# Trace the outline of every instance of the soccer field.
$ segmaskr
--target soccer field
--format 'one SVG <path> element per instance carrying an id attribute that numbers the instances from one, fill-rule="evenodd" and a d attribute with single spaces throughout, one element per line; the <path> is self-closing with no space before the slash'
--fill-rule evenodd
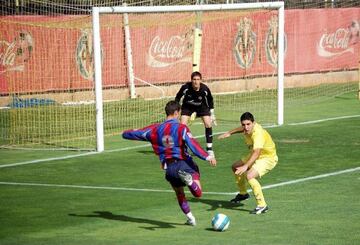
<path id="1" fill-rule="evenodd" d="M 0 217 L 1 221 L 0 244 L 54 244 L 158 244 L 287 244 L 360 244 L 360 235 L 356 231 L 360 229 L 359 199 L 360 167 L 360 103 L 354 92 L 319 102 L 285 109 L 285 126 L 268 128 L 277 146 L 279 162 L 275 169 L 260 180 L 270 209 L 268 213 L 256 216 L 248 213 L 256 205 L 253 197 L 240 205 L 227 202 L 235 195 L 236 189 L 230 165 L 247 151 L 239 134 L 220 141 L 215 139 L 214 146 L 219 166 L 212 168 L 205 161 L 197 160 L 201 170 L 203 197 L 197 200 L 187 193 L 192 212 L 197 218 L 198 225 L 194 227 L 184 225 L 185 218 L 178 206 L 175 195 L 165 180 L 157 159 L 148 143 L 125 141 L 119 136 L 112 136 L 106 139 L 106 149 L 105 153 L 31 150 L 0 150 Z M 211 218 L 217 213 L 225 213 L 231 220 L 229 229 L 224 232 L 216 232 L 211 229 Z M 203 127 L 196 122 L 190 127 L 200 142 L 204 145 Z M 231 128 L 220 123 L 214 130 L 218 134 Z"/>

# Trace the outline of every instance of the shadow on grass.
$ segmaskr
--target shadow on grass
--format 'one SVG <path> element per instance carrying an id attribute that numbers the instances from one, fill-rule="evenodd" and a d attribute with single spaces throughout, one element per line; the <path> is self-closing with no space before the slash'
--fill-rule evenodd
<path id="1" fill-rule="evenodd" d="M 69 214 L 69 216 L 75 217 L 79 217 L 100 218 L 127 222 L 131 222 L 143 224 L 149 224 L 154 226 L 148 227 L 143 227 L 141 226 L 139 227 L 145 229 L 150 230 L 154 230 L 160 228 L 175 228 L 177 224 L 178 225 L 186 225 L 182 223 L 170 223 L 156 220 L 152 220 L 148 219 L 131 217 L 126 215 L 117 215 L 112 213 L 108 211 L 94 211 L 93 214 L 84 215 L 76 214 Z"/>
<path id="2" fill-rule="evenodd" d="M 138 150 L 137 152 L 141 153 L 145 155 L 154 155 L 154 154 L 153 150 Z"/>
<path id="3" fill-rule="evenodd" d="M 200 198 L 192 198 L 188 201 L 196 203 L 202 203 L 206 204 L 210 206 L 207 210 L 208 211 L 214 211 L 218 209 L 227 209 L 236 210 L 244 212 L 249 212 L 252 210 L 241 208 L 245 205 L 242 203 L 232 203 L 228 201 L 221 200 L 217 200 Z"/>

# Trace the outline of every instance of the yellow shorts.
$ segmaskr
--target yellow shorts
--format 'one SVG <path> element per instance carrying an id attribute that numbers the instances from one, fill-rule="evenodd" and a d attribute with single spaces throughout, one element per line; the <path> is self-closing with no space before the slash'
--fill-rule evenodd
<path id="1" fill-rule="evenodd" d="M 253 168 L 258 172 L 259 176 L 260 177 L 261 177 L 267 173 L 275 167 L 278 161 L 278 157 L 276 156 L 274 157 L 262 158 L 255 161 L 251 168 Z M 248 160 L 249 156 L 245 157 L 247 158 L 242 159 L 243 162 L 245 162 Z"/>

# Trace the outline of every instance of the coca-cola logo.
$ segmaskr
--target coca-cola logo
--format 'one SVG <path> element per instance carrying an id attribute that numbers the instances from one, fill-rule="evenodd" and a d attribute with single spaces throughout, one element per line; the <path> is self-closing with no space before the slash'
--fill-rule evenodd
<path id="1" fill-rule="evenodd" d="M 182 36 L 178 35 L 173 35 L 167 38 L 163 39 L 159 36 L 155 36 L 152 41 L 149 47 L 148 51 L 146 55 L 146 62 L 148 66 L 156 68 L 162 68 L 170 66 L 178 63 L 185 62 L 191 63 L 192 61 L 191 53 L 192 47 L 192 41 L 188 34 Z"/>
<path id="2" fill-rule="evenodd" d="M 13 41 L 9 42 L 5 40 L 0 40 L 0 65 L 2 68 L 0 72 L 1 73 L 12 71 L 24 71 L 25 65 L 29 60 L 33 51 L 33 45 L 34 47 L 33 39 L 30 33 L 26 31 L 20 31 Z"/>
<path id="3" fill-rule="evenodd" d="M 359 41 L 359 23 L 356 21 L 352 21 L 352 23 L 349 27 L 345 28 L 337 28 L 334 32 L 322 34 L 318 43 L 317 44 L 317 52 L 319 56 L 323 57 L 328 58 L 341 55 L 348 52 L 354 53 L 354 49 L 353 45 Z"/>

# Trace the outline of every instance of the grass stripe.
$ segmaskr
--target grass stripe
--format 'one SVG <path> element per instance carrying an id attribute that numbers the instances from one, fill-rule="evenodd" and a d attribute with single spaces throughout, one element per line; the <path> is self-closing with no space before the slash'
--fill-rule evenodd
<path id="1" fill-rule="evenodd" d="M 62 160 L 80 157 L 90 155 L 99 154 L 99 152 L 88 152 L 86 153 L 78 154 L 74 155 L 70 155 L 62 157 L 58 157 L 43 159 L 14 163 L 10 164 L 0 165 L 0 168 L 12 167 L 17 166 L 44 162 Z M 350 116 L 345 116 L 329 118 L 317 120 L 309 121 L 294 123 L 286 124 L 292 126 L 310 124 L 318 123 L 328 121 L 337 120 L 360 117 L 360 115 L 348 115 Z M 106 150 L 102 153 L 107 153 L 123 151 L 129 150 L 146 147 L 150 146 L 150 144 L 144 144 L 142 145 L 128 147 L 110 150 Z M 206 136 L 204 135 L 200 135 L 195 137 L 196 138 L 202 138 Z M 214 135 L 218 135 L 226 132 L 218 132 L 213 134 Z M 271 125 L 273 126 L 263 127 L 266 128 L 277 127 L 277 125 Z"/>
<path id="2" fill-rule="evenodd" d="M 55 184 L 33 183 L 9 182 L 0 182 L 0 185 L 26 186 L 48 187 L 63 188 L 91 189 L 110 190 L 130 191 L 147 192 L 157 192 L 166 193 L 173 192 L 173 190 L 148 189 L 144 189 L 120 187 L 95 186 L 81 185 L 69 185 Z M 355 168 L 347 169 L 330 173 L 313 176 L 284 182 L 279 183 L 270 185 L 263 186 L 262 189 L 269 189 L 289 185 L 295 184 L 308 181 L 325 178 L 332 176 L 359 171 L 360 167 Z M 233 195 L 237 192 L 203 192 L 203 194 L 212 195 Z M 250 192 L 252 190 L 247 190 Z"/>

